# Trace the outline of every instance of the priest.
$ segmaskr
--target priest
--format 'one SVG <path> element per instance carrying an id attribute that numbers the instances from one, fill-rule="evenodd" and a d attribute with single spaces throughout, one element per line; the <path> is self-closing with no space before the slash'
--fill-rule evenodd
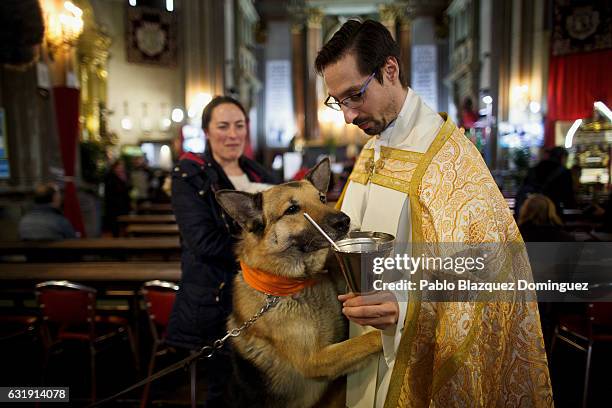
<path id="1" fill-rule="evenodd" d="M 372 137 L 364 146 L 338 204 L 351 219 L 353 229 L 387 232 L 396 237 L 395 253 L 411 253 L 418 246 L 430 248 L 432 255 L 450 251 L 444 242 L 472 246 L 494 243 L 498 249 L 489 267 L 494 279 L 509 281 L 531 278 L 531 271 L 519 231 L 503 198 L 479 152 L 447 116 L 433 111 L 406 85 L 400 65 L 399 47 L 385 27 L 377 22 L 348 20 L 318 52 L 314 67 L 323 77 L 328 93 L 325 106 L 343 112 L 346 123 L 356 125 Z M 377 361 L 347 378 L 347 405 L 352 408 L 503 406 L 546 407 L 554 405 L 536 300 L 513 295 L 503 301 L 494 297 L 479 297 L 473 301 L 433 302 L 418 290 L 379 300 L 351 293 L 339 297 L 345 314 L 351 321 L 351 337 L 374 328 L 381 329 L 384 350 Z M 419 271 L 410 279 L 418 279 L 424 271 Z"/>

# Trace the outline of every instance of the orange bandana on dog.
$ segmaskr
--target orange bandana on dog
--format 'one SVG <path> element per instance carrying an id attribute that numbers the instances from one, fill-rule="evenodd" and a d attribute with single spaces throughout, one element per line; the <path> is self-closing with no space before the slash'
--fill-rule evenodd
<path id="1" fill-rule="evenodd" d="M 307 287 L 311 286 L 316 283 L 316 279 L 302 280 L 294 279 L 270 274 L 260 270 L 252 268 L 240 261 L 241 268 L 243 273 L 243 277 L 246 283 L 254 289 L 264 293 L 276 296 L 289 296 L 297 293 Z"/>

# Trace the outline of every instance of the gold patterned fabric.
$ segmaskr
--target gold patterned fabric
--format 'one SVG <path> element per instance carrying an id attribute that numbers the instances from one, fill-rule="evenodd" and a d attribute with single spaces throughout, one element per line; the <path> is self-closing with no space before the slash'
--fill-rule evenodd
<path id="1" fill-rule="evenodd" d="M 368 181 L 373 169 L 374 161 L 374 150 L 370 149 L 364 148 L 360 154 L 356 162 L 353 170 L 350 176 L 349 175 L 349 180 L 362 184 L 367 184 Z"/>
<path id="2" fill-rule="evenodd" d="M 410 291 L 405 322 L 384 408 L 408 407 L 552 407 L 553 402 L 547 362 L 536 303 L 523 300 L 520 294 L 510 292 L 506 298 L 479 296 L 475 301 L 453 302 L 422 302 L 423 292 Z M 350 178 L 354 182 L 371 182 L 408 193 L 411 207 L 413 255 L 447 256 L 450 246 L 439 244 L 454 243 L 469 246 L 493 244 L 496 249 L 489 265 L 495 279 L 508 282 L 520 279 L 531 280 L 531 271 L 526 251 L 514 219 L 479 152 L 449 119 L 445 118 L 445 124 L 425 154 L 382 148 L 380 163 L 368 172 L 365 164 L 355 168 L 360 177 Z M 373 151 L 363 153 L 357 164 L 373 161 Z M 421 279 L 423 271 L 419 271 L 412 279 Z"/>
<path id="3" fill-rule="evenodd" d="M 369 182 L 402 192 L 409 193 L 410 183 L 413 174 L 423 156 L 422 153 L 415 152 L 396 149 L 390 147 L 382 146 L 379 159 L 374 162 L 374 150 L 369 148 L 364 148 L 361 153 L 349 178 L 350 181 L 365 184 Z"/>

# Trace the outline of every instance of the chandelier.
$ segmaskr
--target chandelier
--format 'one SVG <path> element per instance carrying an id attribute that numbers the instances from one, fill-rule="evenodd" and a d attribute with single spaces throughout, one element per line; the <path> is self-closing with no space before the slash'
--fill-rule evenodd
<path id="1" fill-rule="evenodd" d="M 50 1 L 46 3 L 51 6 L 46 9 L 46 37 L 49 48 L 53 51 L 60 47 L 71 48 L 75 45 L 83 30 L 82 10 L 70 1 L 65 1 L 62 8 L 57 12 Z"/>

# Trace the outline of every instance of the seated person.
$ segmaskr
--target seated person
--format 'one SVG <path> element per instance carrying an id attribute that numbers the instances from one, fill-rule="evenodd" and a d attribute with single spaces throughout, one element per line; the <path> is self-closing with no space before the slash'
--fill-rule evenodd
<path id="1" fill-rule="evenodd" d="M 522 236 L 525 242 L 562 242 L 575 241 L 574 237 L 562 229 L 562 222 L 556 211 L 555 205 L 551 199 L 542 194 L 531 194 L 525 201 L 520 209 L 518 221 L 518 225 Z"/>
<path id="2" fill-rule="evenodd" d="M 76 234 L 71 224 L 63 215 L 60 210 L 62 199 L 59 189 L 54 183 L 44 183 L 36 186 L 34 194 L 34 207 L 20 220 L 19 227 L 19 235 L 22 240 L 58 240 L 75 238 Z"/>
<path id="3" fill-rule="evenodd" d="M 558 215 L 563 218 L 562 210 L 577 207 L 572 174 L 566 167 L 568 155 L 567 149 L 557 146 L 545 151 L 546 157 L 535 166 L 530 168 L 526 177 L 516 196 L 516 204 L 515 211 L 518 218 L 518 212 L 529 195 L 536 193 L 543 194 L 550 198 L 555 205 Z"/>

